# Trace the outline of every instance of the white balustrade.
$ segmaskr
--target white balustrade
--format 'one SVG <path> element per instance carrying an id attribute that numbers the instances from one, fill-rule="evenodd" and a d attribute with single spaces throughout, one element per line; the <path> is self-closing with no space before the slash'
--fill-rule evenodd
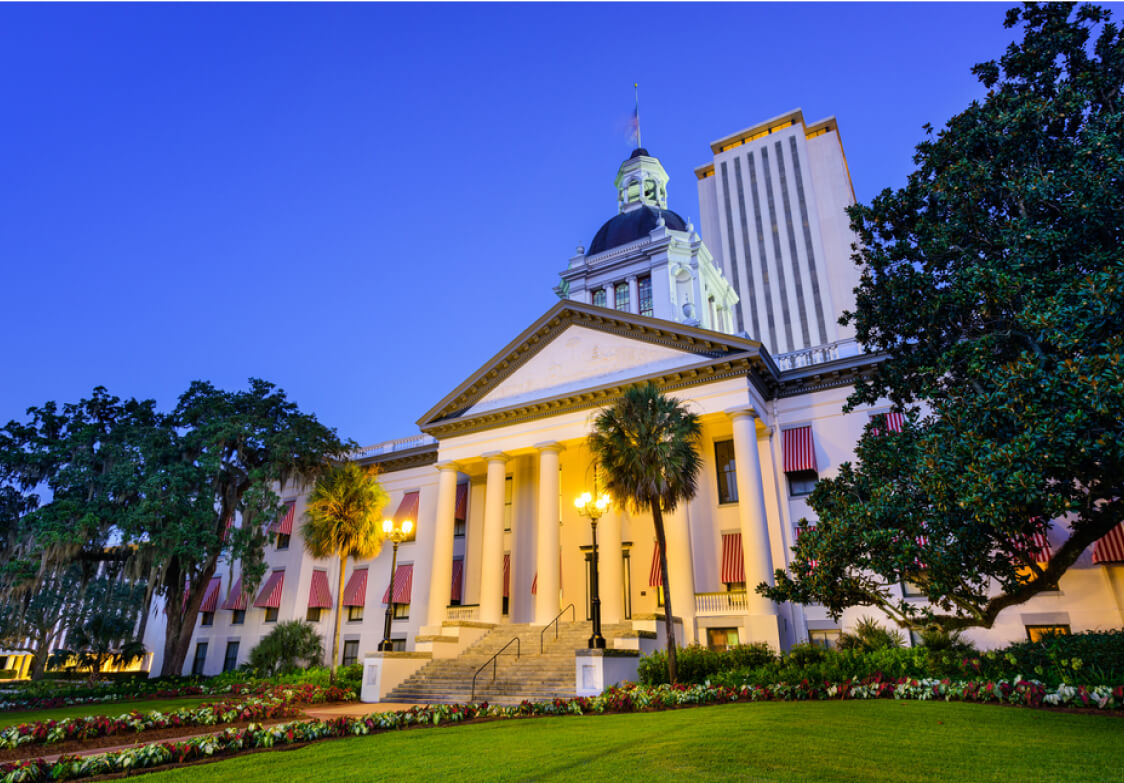
<path id="1" fill-rule="evenodd" d="M 465 605 L 463 606 L 449 606 L 447 609 L 447 621 L 466 621 L 477 620 L 479 617 L 479 605 Z"/>
<path id="2" fill-rule="evenodd" d="M 747 596 L 745 591 L 729 591 L 731 592 L 695 593 L 696 616 L 709 616 L 746 613 L 747 609 Z"/>

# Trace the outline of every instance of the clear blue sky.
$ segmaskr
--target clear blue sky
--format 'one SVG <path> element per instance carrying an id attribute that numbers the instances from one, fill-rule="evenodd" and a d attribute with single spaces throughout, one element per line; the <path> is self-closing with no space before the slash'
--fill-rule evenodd
<path id="1" fill-rule="evenodd" d="M 809 120 L 836 115 L 859 200 L 904 181 L 924 122 L 938 126 L 982 92 L 968 68 L 1000 54 L 1015 32 L 1002 29 L 1005 4 L 660 4 L 607 5 L 221 5 L 0 5 L 0 260 L 3 284 L 0 330 L 9 344 L 0 374 L 0 421 L 21 417 L 29 405 L 78 399 L 100 383 L 119 396 L 153 397 L 168 408 L 194 378 L 234 389 L 252 375 L 273 381 L 344 436 L 366 443 L 414 434 L 418 417 L 557 300 L 551 290 L 570 256 L 616 211 L 613 175 L 626 154 L 633 81 L 640 81 L 643 141 L 668 169 L 670 207 L 699 222 L 694 167 L 710 159 L 708 142 L 798 106 Z"/>

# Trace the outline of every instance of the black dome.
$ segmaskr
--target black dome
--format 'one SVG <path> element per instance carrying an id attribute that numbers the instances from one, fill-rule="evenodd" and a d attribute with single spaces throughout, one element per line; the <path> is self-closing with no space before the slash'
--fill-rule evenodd
<path id="1" fill-rule="evenodd" d="M 587 254 L 592 255 L 626 244 L 646 236 L 656 227 L 659 215 L 663 215 L 667 228 L 679 231 L 687 231 L 686 223 L 682 217 L 670 210 L 661 210 L 646 205 L 617 215 L 605 223 L 596 234 L 592 241 Z"/>
<path id="2" fill-rule="evenodd" d="M 650 157 L 650 153 L 646 149 L 642 147 L 638 147 L 630 154 L 629 159 L 633 159 L 637 157 L 644 156 Z"/>

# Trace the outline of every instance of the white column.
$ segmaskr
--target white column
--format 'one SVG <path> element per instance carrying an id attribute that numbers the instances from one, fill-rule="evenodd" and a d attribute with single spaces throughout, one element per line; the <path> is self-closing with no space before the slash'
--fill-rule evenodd
<path id="1" fill-rule="evenodd" d="M 559 594 L 560 590 L 560 518 L 560 491 L 559 456 L 563 447 L 555 442 L 536 444 L 539 451 L 539 465 L 536 554 L 537 576 L 534 619 L 535 624 L 545 625 L 555 618 L 560 608 Z"/>
<path id="2" fill-rule="evenodd" d="M 491 452 L 484 455 L 487 460 L 487 479 L 485 497 L 484 524 L 482 539 L 480 604 L 480 621 L 490 623 L 499 623 L 502 617 L 503 565 L 503 549 L 506 464 L 508 456 L 500 452 Z"/>
<path id="3" fill-rule="evenodd" d="M 599 573 L 599 590 L 601 601 L 602 622 L 606 624 L 620 623 L 623 619 L 623 566 L 621 532 L 623 511 L 611 508 L 601 519 L 598 525 Z"/>
<path id="4" fill-rule="evenodd" d="M 757 414 L 753 407 L 728 411 L 733 427 L 739 519 L 742 536 L 744 565 L 747 588 L 747 606 L 749 615 L 777 615 L 777 606 L 771 601 L 755 592 L 755 586 L 762 582 L 773 584 L 771 553 L 757 440 L 756 422 Z"/>
<path id="5" fill-rule="evenodd" d="M 629 289 L 629 313 L 639 314 L 638 279 L 636 275 L 631 275 L 627 278 Z"/>
<path id="6" fill-rule="evenodd" d="M 452 561 L 457 480 L 458 475 L 456 463 L 443 461 L 436 466 L 439 471 L 436 516 L 428 610 L 426 624 L 439 627 L 444 620 L 451 595 Z"/>
<path id="7" fill-rule="evenodd" d="M 667 556 L 673 615 L 681 618 L 683 622 L 683 633 L 685 638 L 676 640 L 682 645 L 691 644 L 695 639 L 695 592 L 692 561 L 691 541 L 686 504 L 681 502 L 673 512 L 663 512 L 667 550 Z"/>
<path id="8" fill-rule="evenodd" d="M 605 307 L 611 309 L 615 309 L 615 296 L 614 292 L 615 286 L 614 284 L 608 284 L 603 287 L 605 294 L 606 302 Z"/>

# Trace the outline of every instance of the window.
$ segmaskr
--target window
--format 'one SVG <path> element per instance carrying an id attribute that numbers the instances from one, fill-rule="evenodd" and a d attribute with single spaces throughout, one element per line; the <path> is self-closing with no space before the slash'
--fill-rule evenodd
<path id="1" fill-rule="evenodd" d="M 1054 636 L 1068 636 L 1072 632 L 1069 625 L 1058 624 L 1060 625 L 1026 625 L 1027 638 L 1031 642 L 1037 642 L 1047 637 Z"/>
<path id="2" fill-rule="evenodd" d="M 454 519 L 454 537 L 464 537 L 466 532 L 466 521 L 463 519 Z"/>
<path id="3" fill-rule="evenodd" d="M 349 606 L 347 618 L 348 622 L 358 622 L 363 620 L 363 614 L 364 606 Z"/>
<path id="4" fill-rule="evenodd" d="M 903 597 L 924 597 L 926 594 L 924 590 L 917 584 L 904 577 L 902 583 L 902 587 Z"/>
<path id="5" fill-rule="evenodd" d="M 223 672 L 228 672 L 234 670 L 237 665 L 237 660 L 239 648 L 239 641 L 228 641 L 225 649 L 223 667 Z"/>
<path id="6" fill-rule="evenodd" d="M 824 649 L 836 649 L 841 631 L 838 629 L 830 629 L 826 630 L 809 630 L 809 642 Z"/>
<path id="7" fill-rule="evenodd" d="M 657 607 L 664 607 L 664 594 L 662 585 L 656 586 L 657 598 Z"/>
<path id="8" fill-rule="evenodd" d="M 341 661 L 341 665 L 347 666 L 357 663 L 359 640 L 345 640 L 343 644 Z"/>
<path id="9" fill-rule="evenodd" d="M 200 676 L 203 674 L 208 646 L 208 642 L 199 642 L 197 644 L 191 670 L 193 676 Z"/>
<path id="10" fill-rule="evenodd" d="M 709 628 L 707 631 L 707 644 L 709 649 L 716 651 L 724 651 L 739 644 L 739 636 L 737 628 Z"/>
<path id="11" fill-rule="evenodd" d="M 291 536 L 289 534 L 279 533 L 276 540 L 276 550 L 286 550 L 289 548 Z"/>
<path id="12" fill-rule="evenodd" d="M 409 617 L 410 603 L 395 603 L 393 606 L 393 619 L 408 619 Z"/>
<path id="13" fill-rule="evenodd" d="M 266 608 L 265 613 L 265 622 L 270 623 L 277 621 L 279 612 L 278 608 Z"/>
<path id="14" fill-rule="evenodd" d="M 205 627 L 213 625 L 214 617 L 214 612 L 202 612 L 201 617 L 200 624 Z"/>
<path id="15" fill-rule="evenodd" d="M 309 607 L 306 616 L 306 621 L 316 623 L 321 620 L 322 612 L 322 608 L 318 607 Z"/>
<path id="16" fill-rule="evenodd" d="M 232 625 L 240 625 L 244 623 L 245 617 L 245 610 L 243 609 L 241 610 L 233 610 L 232 619 Z"/>
<path id="17" fill-rule="evenodd" d="M 796 497 L 809 495 L 814 489 L 818 479 L 818 475 L 816 471 L 807 470 L 794 472 L 787 474 L 789 482 L 790 495 Z"/>
<path id="18" fill-rule="evenodd" d="M 509 596 L 504 596 L 502 600 L 502 615 L 506 617 L 509 613 Z"/>
<path id="19" fill-rule="evenodd" d="M 395 652 L 406 652 L 406 638 L 390 638 L 390 651 Z"/>
<path id="20" fill-rule="evenodd" d="M 729 582 L 725 584 L 727 592 L 733 592 L 746 593 L 746 584 L 743 580 L 738 582 Z"/>
<path id="21" fill-rule="evenodd" d="M 715 441 L 714 447 L 718 487 L 719 504 L 738 502 L 736 479 L 736 465 L 734 453 L 734 445 L 732 440 Z"/>
<path id="22" fill-rule="evenodd" d="M 592 298 L 592 304 L 596 306 L 606 307 L 606 291 L 602 288 L 594 290 Z"/>
<path id="23" fill-rule="evenodd" d="M 513 480 L 512 476 L 507 476 L 505 480 L 505 485 L 504 528 L 505 532 L 509 532 L 512 527 L 513 495 Z"/>
<path id="24" fill-rule="evenodd" d="M 652 296 L 652 284 L 650 275 L 638 278 L 638 294 L 639 314 L 647 316 L 654 316 Z"/>
<path id="25" fill-rule="evenodd" d="M 614 289 L 615 299 L 615 309 L 622 311 L 629 311 L 629 287 L 627 282 L 616 284 Z"/>

